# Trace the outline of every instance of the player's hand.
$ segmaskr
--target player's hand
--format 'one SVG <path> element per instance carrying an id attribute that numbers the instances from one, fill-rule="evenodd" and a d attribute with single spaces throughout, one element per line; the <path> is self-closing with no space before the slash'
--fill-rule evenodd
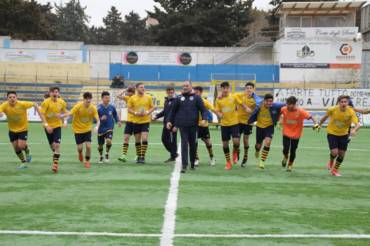
<path id="1" fill-rule="evenodd" d="M 94 127 L 94 132 L 97 133 L 98 133 L 98 127 L 96 127 L 98 126 Z"/>
<path id="2" fill-rule="evenodd" d="M 315 131 L 320 132 L 321 128 L 321 127 L 319 124 L 315 124 L 313 127 L 314 132 Z"/>
<path id="3" fill-rule="evenodd" d="M 53 133 L 53 128 L 49 127 L 51 126 L 47 126 L 45 127 L 46 131 L 50 134 Z"/>
<path id="4" fill-rule="evenodd" d="M 350 133 L 350 137 L 355 137 L 357 133 L 358 132 L 354 129 L 352 129 Z"/>
<path id="5" fill-rule="evenodd" d="M 207 123 L 206 120 L 202 120 L 200 123 L 201 126 L 204 127 L 205 127 Z"/>
<path id="6" fill-rule="evenodd" d="M 67 128 L 68 122 L 66 121 L 64 121 L 63 126 L 65 128 Z"/>
<path id="7" fill-rule="evenodd" d="M 171 130 L 172 126 L 172 123 L 170 122 L 168 122 L 166 126 L 168 130 Z"/>
<path id="8" fill-rule="evenodd" d="M 122 122 L 120 121 L 117 123 L 119 128 L 123 127 L 122 126 Z"/>
<path id="9" fill-rule="evenodd" d="M 101 120 L 107 120 L 107 116 L 105 115 L 104 114 L 101 118 Z"/>
<path id="10" fill-rule="evenodd" d="M 219 113 L 218 111 L 217 115 L 220 119 L 221 118 L 223 117 L 223 113 Z"/>
<path id="11" fill-rule="evenodd" d="M 252 109 L 251 109 L 247 106 L 244 104 L 243 103 L 243 107 L 247 113 L 252 113 Z"/>
<path id="12" fill-rule="evenodd" d="M 0 117 L 1 119 L 4 115 L 4 113 L 0 113 Z"/>
<path id="13" fill-rule="evenodd" d="M 176 133 L 177 131 L 177 127 L 173 127 L 172 132 Z"/>

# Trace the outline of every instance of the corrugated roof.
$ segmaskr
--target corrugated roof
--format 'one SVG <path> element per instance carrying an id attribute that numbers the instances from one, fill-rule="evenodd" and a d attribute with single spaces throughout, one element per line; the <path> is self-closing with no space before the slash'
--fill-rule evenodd
<path id="1" fill-rule="evenodd" d="M 280 5 L 277 11 L 278 14 L 306 15 L 312 15 L 319 14 L 317 15 L 347 14 L 352 11 L 361 8 L 367 1 L 352 1 L 350 2 L 285 2 Z"/>

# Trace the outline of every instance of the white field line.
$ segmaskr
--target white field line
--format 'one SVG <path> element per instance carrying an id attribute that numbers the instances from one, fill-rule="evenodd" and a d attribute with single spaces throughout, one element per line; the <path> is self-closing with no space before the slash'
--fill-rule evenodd
<path id="1" fill-rule="evenodd" d="M 173 240 L 175 236 L 175 232 L 176 214 L 178 195 L 179 185 L 181 173 L 180 172 L 182 167 L 181 156 L 181 144 L 178 144 L 178 155 L 173 172 L 171 178 L 169 191 L 165 207 L 164 220 L 161 232 L 160 245 L 163 246 L 173 246 Z"/>
<path id="2" fill-rule="evenodd" d="M 36 235 L 45 236 L 80 236 L 101 237 L 152 237 L 156 238 L 160 237 L 160 234 L 135 233 L 122 233 L 100 232 L 71 232 L 53 231 L 23 230 L 0 230 L 0 235 L 27 235 L 38 236 Z"/>
<path id="3" fill-rule="evenodd" d="M 285 239 L 283 238 L 292 239 L 370 239 L 370 234 L 174 234 L 173 237 L 176 238 L 230 238 L 261 239 Z M 0 230 L 0 235 L 19 235 L 42 236 L 73 236 L 96 237 L 118 237 L 127 238 L 131 237 L 146 238 L 158 238 L 162 237 L 162 234 L 138 233 L 122 233 L 100 232 L 73 232 L 51 231 L 25 230 Z"/>

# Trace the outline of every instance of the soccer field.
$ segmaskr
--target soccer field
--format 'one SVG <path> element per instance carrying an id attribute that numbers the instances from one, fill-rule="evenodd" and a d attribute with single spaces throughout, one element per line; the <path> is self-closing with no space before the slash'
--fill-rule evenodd
<path id="1" fill-rule="evenodd" d="M 246 168 L 236 166 L 230 171 L 225 171 L 219 131 L 211 131 L 217 163 L 214 167 L 209 166 L 206 148 L 200 144 L 201 165 L 197 170 L 181 174 L 178 192 L 174 245 L 370 245 L 370 239 L 341 239 L 343 235 L 351 236 L 370 234 L 370 152 L 369 143 L 370 129 L 362 129 L 350 144 L 348 154 L 341 168 L 342 177 L 332 177 L 326 169 L 328 154 L 325 129 L 318 134 L 307 128 L 300 143 L 293 172 L 289 173 L 281 169 L 282 148 L 280 133 L 277 129 L 265 170 L 258 170 L 253 147 L 250 151 L 250 159 Z M 0 245 L 160 245 L 166 203 L 170 187 L 170 179 L 175 165 L 162 163 L 169 157 L 160 141 L 161 124 L 152 124 L 146 165 L 134 164 L 135 151 L 133 141 L 129 148 L 129 163 L 121 163 L 116 159 L 121 155 L 123 129 L 116 128 L 111 156 L 112 164 L 97 164 L 96 137 L 93 145 L 92 168 L 88 170 L 77 160 L 74 139 L 70 129 L 63 129 L 62 150 L 59 174 L 51 173 L 51 154 L 41 124 L 30 124 L 29 144 L 33 158 L 28 170 L 17 170 L 19 163 L 8 141 L 6 123 L 0 123 Z M 21 235 L 23 230 L 32 231 L 57 232 L 54 235 Z M 59 232 L 97 232 L 91 235 L 57 235 Z M 297 238 L 297 234 L 313 234 L 311 238 Z M 334 238 L 317 238 L 322 234 L 326 234 Z M 5 233 L 8 229 L 18 234 Z M 251 147 L 255 142 L 253 134 Z M 116 233 L 115 235 L 97 233 Z"/>

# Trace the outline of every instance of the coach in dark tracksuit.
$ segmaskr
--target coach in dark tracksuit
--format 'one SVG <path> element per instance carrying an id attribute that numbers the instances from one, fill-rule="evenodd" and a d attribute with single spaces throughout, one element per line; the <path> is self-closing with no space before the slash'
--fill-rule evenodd
<path id="1" fill-rule="evenodd" d="M 173 131 L 173 129 L 167 129 L 167 124 L 169 121 L 169 115 L 175 100 L 176 99 L 174 87 L 169 87 L 166 89 L 167 97 L 165 97 L 164 107 L 162 111 L 157 114 L 154 118 L 154 120 L 156 120 L 163 117 L 162 142 L 166 149 L 170 154 L 170 158 L 164 162 L 167 163 L 172 162 L 176 160 L 177 154 L 177 131 Z"/>
<path id="2" fill-rule="evenodd" d="M 179 127 L 181 138 L 182 172 L 185 174 L 188 163 L 188 156 L 190 155 L 191 170 L 195 168 L 194 164 L 195 162 L 196 152 L 197 130 L 199 117 L 199 113 L 201 113 L 202 119 L 207 119 L 207 111 L 204 105 L 203 101 L 201 97 L 193 94 L 192 89 L 190 82 L 186 81 L 183 85 L 183 91 L 181 95 L 177 97 L 174 103 L 169 117 L 169 121 L 167 124 L 167 129 L 171 129 L 173 125 L 175 130 Z"/>

